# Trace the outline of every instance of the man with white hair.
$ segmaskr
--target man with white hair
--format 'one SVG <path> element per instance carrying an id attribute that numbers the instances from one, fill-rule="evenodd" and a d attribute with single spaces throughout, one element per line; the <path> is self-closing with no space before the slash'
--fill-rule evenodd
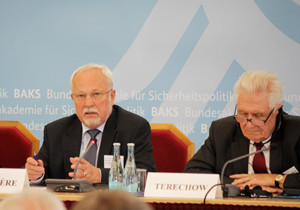
<path id="1" fill-rule="evenodd" d="M 251 189 L 258 185 L 264 190 L 274 193 L 281 193 L 283 188 L 300 188 L 300 117 L 289 115 L 282 110 L 282 92 L 283 86 L 277 79 L 277 75 L 273 73 L 264 71 L 250 71 L 243 74 L 237 82 L 234 89 L 237 102 L 235 109 L 234 115 L 212 122 L 209 133 L 209 135 L 204 144 L 194 156 L 187 164 L 184 171 L 198 173 L 216 173 L 221 174 L 222 169 L 226 161 L 266 148 L 267 150 L 258 154 L 232 163 L 228 165 L 225 171 L 224 182 L 233 184 L 243 189 L 247 186 Z"/>
<path id="2" fill-rule="evenodd" d="M 81 154 L 83 154 L 91 138 L 97 140 L 95 146 L 96 159 L 88 160 L 82 159 L 78 166 L 78 170 L 75 178 L 94 182 L 108 183 L 108 178 L 109 168 L 105 167 L 106 155 L 113 155 L 113 142 L 121 142 L 120 155 L 124 156 L 125 161 L 127 158 L 127 143 L 131 142 L 135 144 L 135 160 L 137 168 L 145 168 L 148 172 L 157 171 L 152 153 L 151 132 L 149 123 L 143 118 L 137 115 L 127 111 L 116 105 L 114 105 L 114 101 L 116 92 L 113 88 L 113 80 L 111 71 L 105 66 L 94 64 L 88 64 L 80 67 L 72 74 L 71 81 L 72 99 L 75 105 L 76 113 L 68 117 L 63 118 L 48 124 L 44 129 L 44 140 L 40 151 L 37 156 L 38 160 L 35 160 L 31 157 L 27 159 L 26 168 L 28 172 L 29 178 L 32 183 L 36 183 L 43 184 L 43 180 L 48 178 L 63 179 L 75 177 L 73 171 L 78 161 Z M 91 156 L 88 154 L 84 157 L 87 159 Z"/>
<path id="3" fill-rule="evenodd" d="M 44 190 L 31 188 L 23 191 L 19 193 L 11 195 L 0 202 L 0 210 L 66 210 L 66 208 L 63 202 L 53 193 L 47 190 Z"/>

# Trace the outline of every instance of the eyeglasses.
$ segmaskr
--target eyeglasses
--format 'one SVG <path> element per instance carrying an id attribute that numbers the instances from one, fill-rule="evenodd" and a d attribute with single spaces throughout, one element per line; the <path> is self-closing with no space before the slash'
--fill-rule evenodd
<path id="1" fill-rule="evenodd" d="M 112 91 L 112 89 L 109 90 L 105 92 L 93 92 L 89 94 L 82 93 L 80 94 L 73 94 L 75 100 L 81 102 L 86 100 L 88 95 L 90 96 L 92 100 L 96 101 L 101 99 L 105 95 Z"/>
<path id="2" fill-rule="evenodd" d="M 246 124 L 249 120 L 253 125 L 261 126 L 265 124 L 270 117 L 273 112 L 275 109 L 274 107 L 271 112 L 269 114 L 265 120 L 261 119 L 253 118 L 249 119 L 245 117 L 241 116 L 238 116 L 236 112 L 237 112 L 237 106 L 235 106 L 234 117 L 236 121 L 242 124 Z"/>

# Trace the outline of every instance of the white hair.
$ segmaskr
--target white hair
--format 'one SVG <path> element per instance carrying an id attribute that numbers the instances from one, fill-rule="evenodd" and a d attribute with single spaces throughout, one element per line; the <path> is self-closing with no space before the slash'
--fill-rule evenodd
<path id="1" fill-rule="evenodd" d="M 109 86 L 109 89 L 113 89 L 113 75 L 111 71 L 108 67 L 104 65 L 94 64 L 86 64 L 82 66 L 81 66 L 73 72 L 73 73 L 70 80 L 71 90 L 73 90 L 73 82 L 74 78 L 78 73 L 86 71 L 95 69 L 101 71 L 107 78 Z"/>
<path id="2" fill-rule="evenodd" d="M 0 202 L 0 210 L 66 210 L 66 208 L 63 202 L 53 193 L 49 191 L 42 189 L 30 189 L 20 192 L 22 193 L 15 194 L 6 198 Z"/>
<path id="3" fill-rule="evenodd" d="M 263 92 L 267 92 L 269 97 L 268 99 L 269 101 L 269 106 L 270 108 L 274 108 L 276 104 L 281 104 L 282 100 L 283 84 L 277 79 L 278 75 L 274 73 L 266 71 L 261 71 L 255 70 L 257 71 L 249 71 L 243 74 L 242 75 L 236 83 L 234 89 L 235 95 L 237 100 L 239 95 L 242 90 L 253 93 Z"/>

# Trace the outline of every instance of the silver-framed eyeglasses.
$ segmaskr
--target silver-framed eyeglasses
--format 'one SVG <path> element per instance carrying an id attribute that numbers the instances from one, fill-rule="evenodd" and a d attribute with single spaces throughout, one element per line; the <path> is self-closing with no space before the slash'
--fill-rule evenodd
<path id="1" fill-rule="evenodd" d="M 270 117 L 273 112 L 275 109 L 274 107 L 271 112 L 268 115 L 266 119 L 253 118 L 249 119 L 243 116 L 241 116 L 237 115 L 237 104 L 235 107 L 234 116 L 235 120 L 241 124 L 245 124 L 249 121 L 254 125 L 261 126 L 265 124 Z"/>
<path id="2" fill-rule="evenodd" d="M 104 95 L 105 95 L 111 92 L 113 90 L 111 89 L 105 92 L 100 92 L 96 91 L 88 94 L 84 93 L 77 94 L 73 94 L 75 100 L 78 101 L 84 101 L 86 100 L 88 95 L 89 95 L 92 100 L 96 101 L 102 99 Z"/>

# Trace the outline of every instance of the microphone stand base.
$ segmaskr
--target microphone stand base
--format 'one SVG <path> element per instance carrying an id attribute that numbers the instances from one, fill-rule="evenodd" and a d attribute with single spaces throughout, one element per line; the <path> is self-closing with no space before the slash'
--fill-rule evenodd
<path id="1" fill-rule="evenodd" d="M 241 195 L 241 191 L 240 188 L 235 185 L 229 184 L 225 184 L 223 188 L 222 187 L 223 191 L 223 197 L 236 197 Z"/>
<path id="2" fill-rule="evenodd" d="M 79 192 L 77 193 L 83 192 L 87 192 L 91 191 L 95 189 L 92 182 L 91 182 L 87 180 L 79 180 L 61 179 L 46 179 L 45 181 L 47 188 L 55 192 Z"/>

